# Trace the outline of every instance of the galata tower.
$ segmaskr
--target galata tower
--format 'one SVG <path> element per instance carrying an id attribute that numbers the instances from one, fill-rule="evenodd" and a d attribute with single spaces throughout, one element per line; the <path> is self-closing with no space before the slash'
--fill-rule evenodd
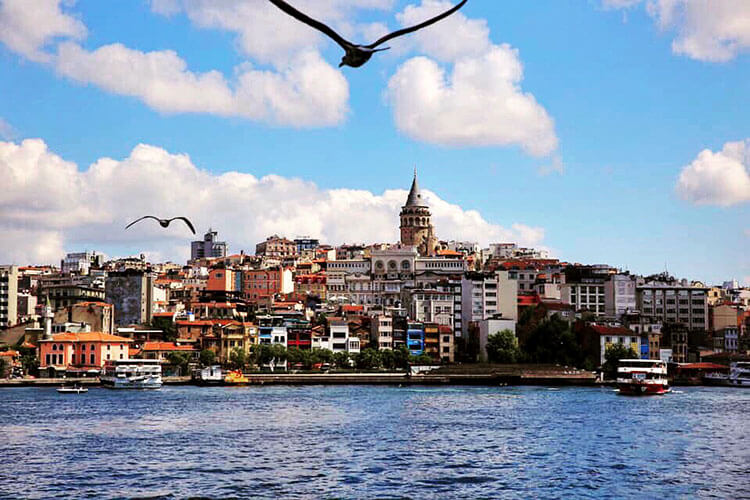
<path id="1" fill-rule="evenodd" d="M 416 167 L 411 188 L 406 203 L 402 208 L 400 215 L 400 226 L 401 244 L 406 245 L 415 246 L 420 256 L 430 256 L 435 255 L 438 244 L 431 221 L 431 214 L 427 205 L 422 198 L 418 185 Z"/>

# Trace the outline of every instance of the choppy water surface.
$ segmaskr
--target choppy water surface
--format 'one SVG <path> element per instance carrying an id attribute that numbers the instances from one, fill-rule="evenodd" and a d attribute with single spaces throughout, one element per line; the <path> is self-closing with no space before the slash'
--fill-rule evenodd
<path id="1" fill-rule="evenodd" d="M 84 395 L 60 395 L 53 389 L 0 389 L 0 496 L 41 498 L 182 497 L 405 497 L 418 498 L 455 497 L 570 498 L 593 497 L 750 497 L 750 390 L 687 387 L 664 397 L 628 398 L 600 388 L 411 388 L 352 386 L 348 387 L 268 387 L 222 388 L 168 387 L 150 393 L 93 389 Z"/>

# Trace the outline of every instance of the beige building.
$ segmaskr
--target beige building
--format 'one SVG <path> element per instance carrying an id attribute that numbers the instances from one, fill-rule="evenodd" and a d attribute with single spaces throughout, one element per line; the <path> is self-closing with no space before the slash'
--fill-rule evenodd
<path id="1" fill-rule="evenodd" d="M 114 327 L 114 308 L 112 304 L 91 301 L 93 302 L 82 302 L 70 305 L 55 312 L 53 323 L 57 324 L 72 323 L 84 323 L 90 326 L 90 331 L 99 332 L 111 335 L 115 334 Z"/>

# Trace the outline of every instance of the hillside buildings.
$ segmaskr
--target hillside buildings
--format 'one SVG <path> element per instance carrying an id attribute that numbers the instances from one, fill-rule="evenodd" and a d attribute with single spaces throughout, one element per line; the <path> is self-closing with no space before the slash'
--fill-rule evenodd
<path id="1" fill-rule="evenodd" d="M 108 356 L 126 355 L 113 335 L 127 339 L 134 355 L 164 358 L 177 351 L 194 357 L 202 350 L 213 350 L 220 362 L 230 362 L 236 348 L 249 355 L 258 344 L 304 350 L 319 348 L 355 355 L 368 348 L 383 350 L 407 348 L 412 355 L 426 355 L 435 362 L 485 360 L 488 337 L 502 330 L 521 333 L 523 342 L 529 334 L 518 326 L 530 317 L 542 322 L 557 317 L 579 333 L 579 342 L 592 364 L 600 364 L 608 347 L 619 344 L 634 348 L 641 358 L 682 362 L 697 360 L 707 353 L 741 353 L 750 350 L 750 292 L 732 281 L 715 287 L 661 275 L 643 277 L 608 266 L 571 263 L 549 257 L 546 251 L 520 247 L 514 243 L 494 243 L 485 248 L 471 241 L 438 241 L 429 206 L 421 195 L 416 174 L 398 216 L 399 242 L 332 246 L 308 236 L 291 239 L 275 233 L 256 245 L 255 254 L 227 255 L 227 243 L 218 241 L 212 229 L 191 246 L 191 258 L 186 265 L 148 262 L 144 255 L 107 261 L 97 252 L 70 253 L 61 260 L 61 268 L 0 266 L 0 327 L 14 333 L 0 338 L 18 341 L 27 329 L 38 336 L 40 315 L 50 323 L 49 336 L 44 336 L 44 367 L 94 370 Z M 281 358 L 266 364 L 268 368 L 284 368 Z"/>

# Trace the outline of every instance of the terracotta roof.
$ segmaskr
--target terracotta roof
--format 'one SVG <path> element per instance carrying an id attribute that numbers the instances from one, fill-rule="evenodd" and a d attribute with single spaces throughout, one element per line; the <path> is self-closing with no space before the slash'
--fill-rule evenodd
<path id="1" fill-rule="evenodd" d="M 600 325 L 589 325 L 593 330 L 600 335 L 617 335 L 632 336 L 636 336 L 637 334 L 627 328 L 621 327 L 611 327 Z"/>
<path id="2" fill-rule="evenodd" d="M 173 342 L 145 342 L 142 347 L 141 351 L 196 351 L 195 347 L 190 345 L 178 345 Z"/>
<path id="3" fill-rule="evenodd" d="M 727 370 L 728 368 L 727 366 L 713 363 L 705 362 L 700 362 L 698 363 L 687 363 L 678 365 L 678 369 L 699 369 L 706 370 L 710 369 L 721 370 Z"/>
<path id="4" fill-rule="evenodd" d="M 0 352 L 0 356 L 11 357 L 15 357 L 19 356 L 19 352 L 14 350 L 7 350 L 9 351 Z"/>
<path id="5" fill-rule="evenodd" d="M 356 312 L 363 311 L 364 307 L 361 305 L 342 305 L 342 310 L 346 312 Z M 330 318 L 333 319 L 335 318 Z"/>
<path id="6" fill-rule="evenodd" d="M 157 313 L 153 313 L 153 316 L 156 317 L 172 317 L 177 313 L 169 312 L 159 312 Z"/>
<path id="7" fill-rule="evenodd" d="M 127 338 L 100 332 L 85 332 L 77 333 L 65 332 L 67 333 L 54 334 L 52 340 L 47 340 L 41 339 L 37 342 L 117 342 L 121 343 L 128 342 L 133 342 L 132 340 Z"/>
<path id="8" fill-rule="evenodd" d="M 459 257 L 464 255 L 460 252 L 446 249 L 447 250 L 441 250 L 437 251 L 437 255 L 442 256 L 454 256 Z"/>

